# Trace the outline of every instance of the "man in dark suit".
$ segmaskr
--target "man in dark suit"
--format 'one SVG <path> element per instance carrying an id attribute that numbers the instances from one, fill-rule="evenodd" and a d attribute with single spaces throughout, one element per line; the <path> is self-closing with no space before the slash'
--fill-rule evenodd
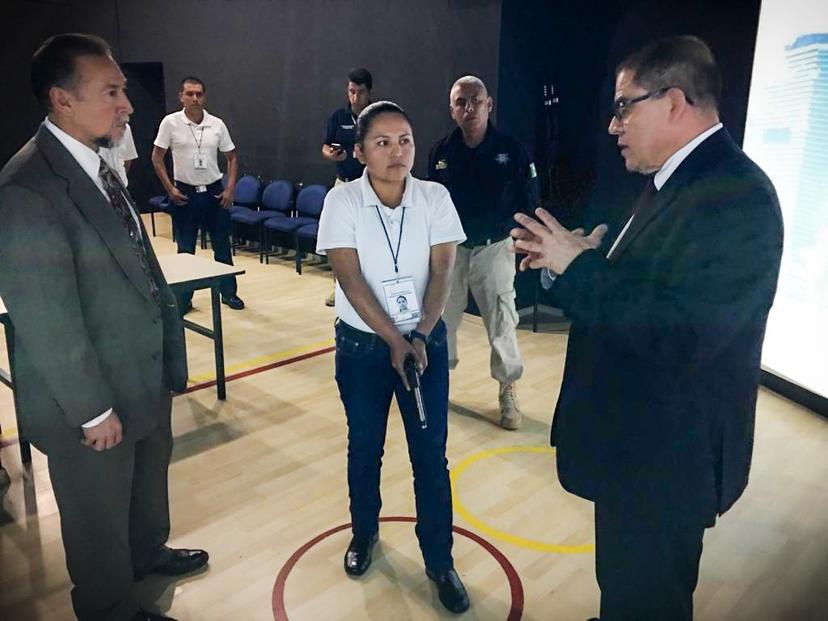
<path id="1" fill-rule="evenodd" d="M 123 185 L 97 154 L 97 149 L 120 140 L 132 109 L 125 93 L 125 80 L 105 41 L 88 35 L 64 34 L 49 38 L 33 56 L 31 75 L 34 94 L 49 114 L 35 135 L 0 171 L 0 292 L 15 326 L 16 372 L 21 432 L 48 457 L 49 472 L 58 506 L 75 613 L 80 620 L 168 619 L 140 610 L 133 594 L 134 579 L 149 573 L 181 576 L 207 564 L 207 553 L 200 550 L 174 550 L 164 546 L 169 534 L 167 475 L 171 451 L 171 392 L 185 389 L 187 376 L 184 335 L 172 292 L 165 281 L 137 211 Z"/>
<path id="2" fill-rule="evenodd" d="M 517 252 L 526 253 L 520 268 L 541 268 L 557 304 L 572 318 L 565 369 L 552 430 L 561 484 L 570 492 L 595 502 L 597 578 L 601 589 L 601 620 L 691 620 L 704 531 L 739 498 L 747 483 L 751 456 L 761 352 L 767 317 L 775 294 L 784 234 L 776 193 L 767 177 L 737 146 L 719 122 L 720 74 L 709 48 L 695 37 L 673 37 L 655 42 L 626 59 L 618 68 L 613 116 L 609 128 L 630 171 L 650 176 L 648 189 L 610 250 L 599 250 L 606 227 L 601 225 L 588 235 L 565 229 L 543 209 L 536 212 L 542 223 L 520 213 L 514 217 L 523 226 L 514 230 Z"/>

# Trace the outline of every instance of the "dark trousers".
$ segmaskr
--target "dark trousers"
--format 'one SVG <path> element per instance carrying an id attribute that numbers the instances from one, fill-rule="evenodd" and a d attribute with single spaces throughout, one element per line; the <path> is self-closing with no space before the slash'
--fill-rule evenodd
<path id="1" fill-rule="evenodd" d="M 389 347 L 376 335 L 357 330 L 340 321 L 336 328 L 336 378 L 348 423 L 348 478 L 353 532 L 355 536 L 369 537 L 378 531 L 378 520 L 381 506 L 380 473 L 391 398 L 395 395 L 401 412 L 413 471 L 417 519 L 416 532 L 426 567 L 437 574 L 452 567 L 452 516 L 451 493 L 446 457 L 448 392 L 448 360 L 445 324 L 440 320 L 432 333 L 432 341 L 427 348 L 428 366 L 420 381 L 428 418 L 427 429 L 420 428 L 413 392 L 408 392 L 391 364 Z"/>
<path id="2" fill-rule="evenodd" d="M 222 193 L 223 188 L 219 180 L 207 186 L 206 192 L 197 192 L 195 187 L 177 181 L 175 186 L 188 197 L 188 202 L 182 206 L 172 205 L 172 216 L 179 253 L 195 254 L 198 228 L 208 231 L 215 260 L 228 265 L 233 265 L 230 240 L 231 224 L 230 211 L 222 208 L 216 196 Z M 236 277 L 221 279 L 220 292 L 223 297 L 235 297 L 237 290 Z M 191 300 L 194 292 L 190 291 L 179 295 L 179 306 L 188 304 Z"/>
<path id="3" fill-rule="evenodd" d="M 130 619 L 140 608 L 133 595 L 134 572 L 146 572 L 157 562 L 170 530 L 167 476 L 172 447 L 172 437 L 167 414 L 165 421 L 138 442 L 123 443 L 112 449 L 99 452 L 84 447 L 68 455 L 49 455 L 48 468 L 59 511 L 68 573 L 73 584 L 72 599 L 74 611 L 80 621 L 122 621 Z"/>
<path id="4" fill-rule="evenodd" d="M 693 621 L 693 595 L 697 582 L 705 524 L 680 523 L 665 514 L 660 517 L 657 512 L 644 519 L 604 503 L 595 503 L 596 544 L 596 573 L 601 592 L 600 621 Z"/>

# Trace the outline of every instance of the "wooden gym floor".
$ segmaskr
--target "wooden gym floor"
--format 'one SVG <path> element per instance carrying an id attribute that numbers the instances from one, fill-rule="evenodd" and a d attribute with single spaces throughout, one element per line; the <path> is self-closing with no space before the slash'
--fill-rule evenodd
<path id="1" fill-rule="evenodd" d="M 241 252 L 235 259 L 248 273 L 239 278 L 239 292 L 248 306 L 243 312 L 223 308 L 227 371 L 242 376 L 229 382 L 227 402 L 218 402 L 213 387 L 199 389 L 174 398 L 173 427 L 176 441 L 170 477 L 173 546 L 208 548 L 212 558 L 208 573 L 176 583 L 150 577 L 136 587 L 144 603 L 184 621 L 278 619 L 316 621 L 449 619 L 425 575 L 410 519 L 414 514 L 411 474 L 398 410 L 391 411 L 384 463 L 381 538 L 371 570 L 358 581 L 345 576 L 341 559 L 350 537 L 346 477 L 346 425 L 333 376 L 332 310 L 322 303 L 333 287 L 330 271 L 312 264 L 298 277 L 289 256 L 261 266 L 254 254 Z M 518 391 L 524 414 L 523 429 L 508 433 L 497 426 L 497 385 L 488 375 L 489 351 L 481 321 L 468 315 L 460 332 L 461 364 L 452 375 L 449 448 L 455 503 L 455 563 L 473 602 L 465 620 L 550 619 L 582 621 L 598 613 L 599 593 L 594 574 L 592 505 L 564 492 L 556 480 L 554 455 L 547 445 L 549 424 L 561 377 L 567 335 L 553 326 L 538 335 L 522 327 L 519 336 L 526 369 Z M 828 620 L 828 421 L 765 390 L 760 391 L 752 480 L 744 497 L 706 536 L 695 609 L 698 620 L 811 621 Z M 36 452 L 31 470 L 21 468 L 10 391 L 0 387 L 1 458 L 13 481 L 0 500 L 0 618 L 4 621 L 73 619 L 58 517 L 43 455 Z M 209 381 L 213 369 L 212 342 L 187 331 L 192 385 Z M 167 216 L 159 215 L 155 246 L 160 254 L 174 252 Z M 190 319 L 209 322 L 208 293 L 198 292 Z"/>

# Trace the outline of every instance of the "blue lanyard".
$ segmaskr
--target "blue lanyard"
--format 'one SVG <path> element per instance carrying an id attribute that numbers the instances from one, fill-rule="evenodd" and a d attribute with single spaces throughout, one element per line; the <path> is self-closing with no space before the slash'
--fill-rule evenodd
<path id="1" fill-rule="evenodd" d="M 398 265 L 398 258 L 399 258 L 401 242 L 403 230 L 405 211 L 405 206 L 402 207 L 402 213 L 400 225 L 400 229 L 396 253 L 394 251 L 387 228 L 386 228 L 383 217 L 377 205 L 374 205 L 382 226 L 394 264 L 395 273 L 399 274 Z"/>

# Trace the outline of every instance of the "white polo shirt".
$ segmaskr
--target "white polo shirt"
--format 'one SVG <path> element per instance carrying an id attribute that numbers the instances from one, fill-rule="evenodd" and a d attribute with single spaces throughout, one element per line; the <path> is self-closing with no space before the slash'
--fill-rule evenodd
<path id="1" fill-rule="evenodd" d="M 235 146 L 230 137 L 228 129 L 221 119 L 210 114 L 205 109 L 202 123 L 196 124 L 187 118 L 182 110 L 168 115 L 162 120 L 154 145 L 160 148 L 172 150 L 173 168 L 173 176 L 175 180 L 191 185 L 208 185 L 220 179 L 222 175 L 218 165 L 217 151 L 225 153 L 234 150 Z M 194 165 L 194 157 L 198 152 L 204 156 L 205 168 L 197 170 Z"/>
<path id="2" fill-rule="evenodd" d="M 124 135 L 119 143 L 110 148 L 100 147 L 98 153 L 100 156 L 120 177 L 124 187 L 128 187 L 128 180 L 126 171 L 125 162 L 137 159 L 137 154 L 130 125 L 126 123 L 126 127 Z"/>
<path id="3" fill-rule="evenodd" d="M 323 256 L 329 248 L 356 248 L 358 255 L 362 274 L 382 308 L 385 308 L 382 282 L 397 277 L 412 277 L 421 308 L 423 304 L 430 273 L 430 246 L 449 242 L 462 243 L 466 237 L 448 190 L 439 184 L 414 178 L 409 173 L 400 206 L 394 209 L 382 205 L 372 187 L 366 169 L 361 178 L 332 188 L 326 196 L 320 222 L 316 251 Z M 354 328 L 367 332 L 374 332 L 362 319 L 350 303 L 337 281 L 336 290 L 336 314 L 343 321 Z M 395 275 L 393 256 L 383 228 L 383 223 L 396 253 L 399 239 L 398 271 Z M 418 320 L 397 326 L 402 334 L 416 328 Z"/>

